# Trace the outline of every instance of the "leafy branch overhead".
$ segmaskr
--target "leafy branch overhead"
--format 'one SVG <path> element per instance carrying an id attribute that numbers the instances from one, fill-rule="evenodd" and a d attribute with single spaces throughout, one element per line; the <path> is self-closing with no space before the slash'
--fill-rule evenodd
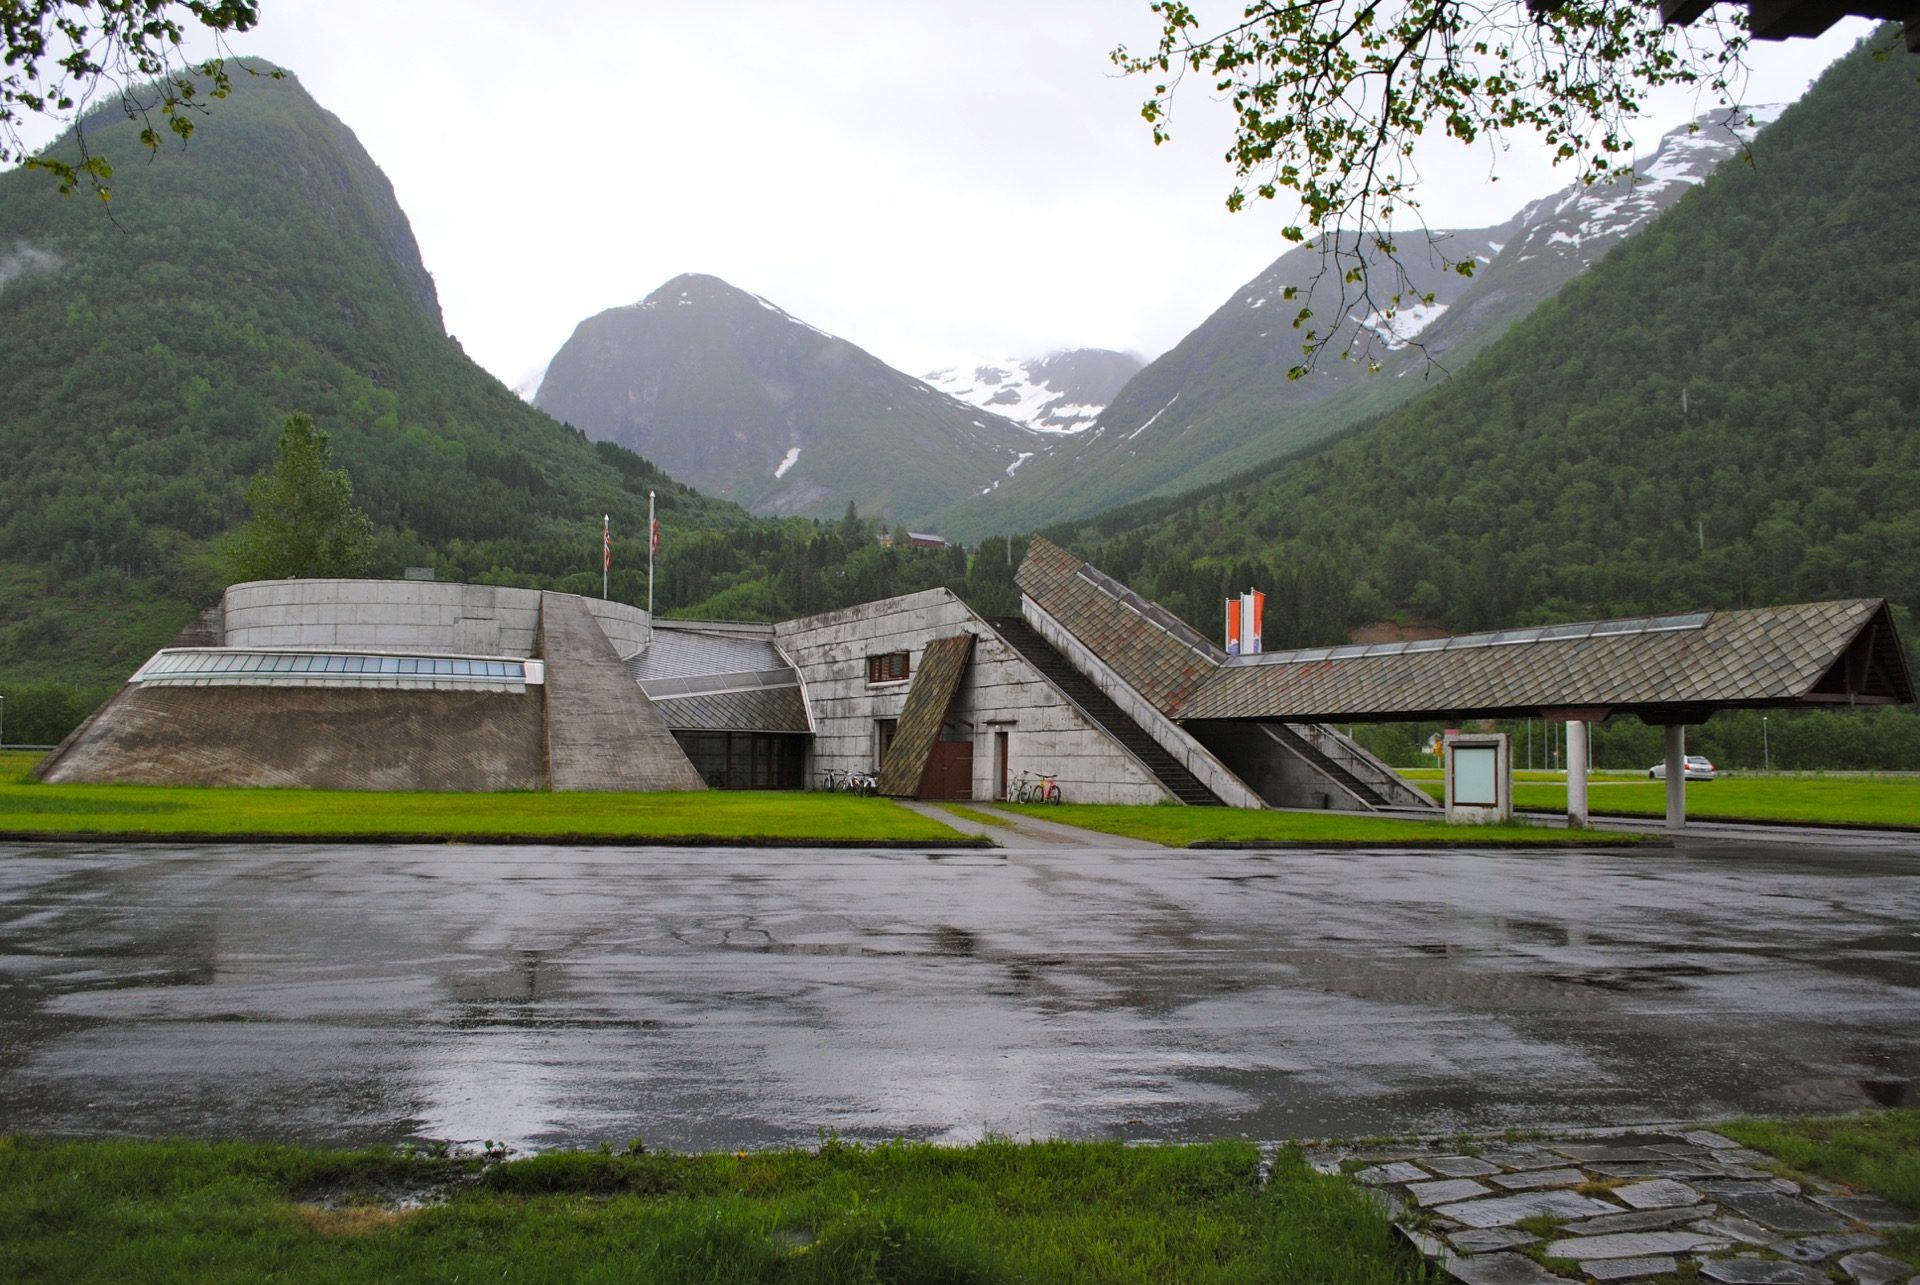
<path id="1" fill-rule="evenodd" d="M 1123 73 L 1153 78 L 1154 90 L 1141 109 L 1157 144 L 1170 139 L 1175 99 L 1187 75 L 1202 76 L 1235 114 L 1235 133 L 1225 156 L 1237 179 L 1225 203 L 1237 212 L 1252 198 L 1297 200 L 1300 220 L 1282 230 L 1291 242 L 1319 239 L 1323 269 L 1339 279 L 1343 318 L 1353 290 L 1369 310 L 1388 313 L 1420 297 L 1399 263 L 1395 226 L 1425 226 L 1416 192 L 1415 147 L 1430 133 L 1489 147 L 1489 164 L 1515 133 L 1535 133 L 1588 184 L 1610 178 L 1633 147 L 1630 126 L 1652 88 L 1692 84 L 1730 106 L 1744 78 L 1745 16 L 1714 11 L 1696 28 L 1665 27 L 1656 7 L 1637 0 L 1570 0 L 1533 10 L 1522 0 L 1468 3 L 1463 0 L 1253 0 L 1232 25 L 1214 30 L 1183 0 L 1152 0 L 1162 28 L 1157 48 L 1141 55 L 1119 46 L 1110 57 Z M 1295 316 L 1307 361 L 1290 372 L 1297 379 L 1341 332 L 1339 321 L 1318 324 L 1304 306 Z M 1365 273 L 1369 249 L 1394 264 L 1396 280 L 1376 297 Z M 1348 334 L 1341 356 L 1354 357 L 1355 333 Z M 1471 276 L 1471 258 L 1446 265 Z"/>
<path id="2" fill-rule="evenodd" d="M 21 129 L 33 117 L 77 125 L 91 108 L 117 98 L 120 111 L 141 124 L 139 139 L 150 150 L 157 150 L 168 134 L 185 141 L 195 129 L 194 115 L 210 99 L 226 98 L 232 86 L 222 57 L 191 63 L 181 49 L 192 28 L 201 27 L 217 38 L 256 26 L 258 0 L 12 0 L 0 0 L 0 40 L 4 41 L 4 71 L 0 73 L 0 169 L 18 163 L 52 173 L 64 194 L 85 182 L 103 199 L 110 199 L 111 164 L 87 150 L 84 133 L 76 127 L 77 161 L 34 151 Z"/>

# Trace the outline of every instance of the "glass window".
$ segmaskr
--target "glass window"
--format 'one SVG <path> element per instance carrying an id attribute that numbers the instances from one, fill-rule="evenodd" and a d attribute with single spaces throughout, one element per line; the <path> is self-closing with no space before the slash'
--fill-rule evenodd
<path id="1" fill-rule="evenodd" d="M 910 677 L 910 655 L 905 650 L 868 656 L 867 661 L 867 679 L 870 684 L 905 680 Z"/>

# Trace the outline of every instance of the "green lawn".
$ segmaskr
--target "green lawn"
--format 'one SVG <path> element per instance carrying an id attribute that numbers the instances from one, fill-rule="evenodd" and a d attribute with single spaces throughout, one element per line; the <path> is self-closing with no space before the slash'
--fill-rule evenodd
<path id="1" fill-rule="evenodd" d="M 1571 832 L 1528 824 L 1453 826 L 1437 821 L 1404 820 L 1338 812 L 1253 811 L 1244 809 L 1155 806 L 1008 804 L 1010 812 L 1181 848 L 1199 842 L 1325 843 L 1394 845 L 1411 843 L 1471 846 L 1563 846 L 1630 845 L 1641 841 L 1639 836 L 1595 831 Z"/>
<path id="2" fill-rule="evenodd" d="M 0 756 L 0 832 L 40 835 L 291 836 L 365 836 L 483 841 L 495 839 L 808 842 L 963 841 L 958 831 L 890 801 L 823 792 L 575 793 L 505 793 L 481 794 L 349 792 L 283 789 L 206 789 L 109 785 L 48 785 L 25 779 L 38 754 L 9 752 Z"/>
<path id="3" fill-rule="evenodd" d="M 1311 1171 L 1297 1152 L 1283 1152 L 1263 1188 L 1254 1146 L 1232 1141 L 1192 1147 L 990 1142 L 959 1150 L 907 1144 L 696 1156 L 554 1153 L 503 1163 L 239 1143 L 0 1140 L 0 1279 L 43 1281 L 595 1280 L 657 1282 L 986 1282 L 1096 1280 L 1106 1282 L 1424 1282 L 1436 1280 L 1358 1189 Z M 398 1197 L 430 1192 L 429 1204 L 409 1210 Z"/>
<path id="4" fill-rule="evenodd" d="M 1687 783 L 1688 816 L 1701 819 L 1749 820 L 1920 827 L 1920 776 L 1816 775 L 1727 776 L 1714 780 Z M 1643 773 L 1595 773 L 1589 784 L 1589 806 L 1595 814 L 1662 816 L 1665 811 L 1665 782 L 1647 780 Z M 1557 774 L 1516 772 L 1514 790 L 1516 807 L 1564 812 L 1566 804 L 1565 780 Z M 1444 792 L 1438 771 L 1420 768 L 1402 773 L 1437 799 Z"/>

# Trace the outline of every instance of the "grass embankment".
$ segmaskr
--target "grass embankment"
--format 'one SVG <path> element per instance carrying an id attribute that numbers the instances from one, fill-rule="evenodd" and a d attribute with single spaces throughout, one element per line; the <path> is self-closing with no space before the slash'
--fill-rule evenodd
<path id="1" fill-rule="evenodd" d="M 1399 846 L 1420 845 L 1485 847 L 1494 846 L 1539 847 L 1630 845 L 1641 841 L 1639 837 L 1615 832 L 1568 831 L 1527 824 L 1451 826 L 1438 821 L 1405 820 L 1335 812 L 1254 811 L 1245 809 L 1156 806 L 1005 804 L 1013 813 L 1181 848 L 1198 843 L 1326 844 Z"/>
<path id="2" fill-rule="evenodd" d="M 288 789 L 204 789 L 139 786 L 36 784 L 26 778 L 39 755 L 10 752 L 0 756 L 0 833 L 55 837 L 99 836 L 233 839 L 292 837 L 491 841 L 510 840 L 789 843 L 966 842 L 956 830 L 890 801 L 822 792 L 578 793 L 508 793 L 476 794 L 352 792 Z"/>
<path id="3" fill-rule="evenodd" d="M 1688 816 L 1705 820 L 1745 820 L 1865 826 L 1920 827 L 1920 776 L 1733 775 L 1714 780 L 1687 782 Z M 1589 805 L 1594 814 L 1657 817 L 1665 813 L 1665 782 L 1647 780 L 1644 773 L 1594 773 L 1589 782 Z M 1514 796 L 1517 808 L 1565 812 L 1566 786 L 1560 774 L 1515 772 Z M 1436 770 L 1413 770 L 1403 774 L 1438 800 L 1445 789 Z"/>
<path id="4" fill-rule="evenodd" d="M 1253 1145 L 1126 1147 L 1113 1143 L 985 1143 L 960 1150 L 901 1144 L 729 1155 L 674 1156 L 555 1153 L 501 1164 L 241 1143 L 0 1141 L 0 1277 L 12 1280 L 555 1280 L 742 1282 L 866 1281 L 987 1282 L 1036 1280 L 1405 1282 L 1435 1279 L 1395 1238 L 1383 1214 L 1352 1186 L 1311 1172 L 1296 1152 L 1282 1153 L 1263 1188 Z M 395 1197 L 423 1192 L 439 1202 L 407 1210 Z"/>

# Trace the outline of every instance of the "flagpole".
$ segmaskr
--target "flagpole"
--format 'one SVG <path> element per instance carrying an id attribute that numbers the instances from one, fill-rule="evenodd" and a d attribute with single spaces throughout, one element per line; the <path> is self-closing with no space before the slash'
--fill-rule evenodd
<path id="1" fill-rule="evenodd" d="M 603 601 L 607 600 L 608 594 L 608 578 L 610 567 L 610 515 L 603 515 L 603 586 L 602 597 Z"/>
<path id="2" fill-rule="evenodd" d="M 653 613 L 653 581 L 655 549 L 658 542 L 658 530 L 655 515 L 655 491 L 649 490 L 649 513 L 648 546 L 649 550 L 647 592 L 647 611 L 650 619 Z"/>

